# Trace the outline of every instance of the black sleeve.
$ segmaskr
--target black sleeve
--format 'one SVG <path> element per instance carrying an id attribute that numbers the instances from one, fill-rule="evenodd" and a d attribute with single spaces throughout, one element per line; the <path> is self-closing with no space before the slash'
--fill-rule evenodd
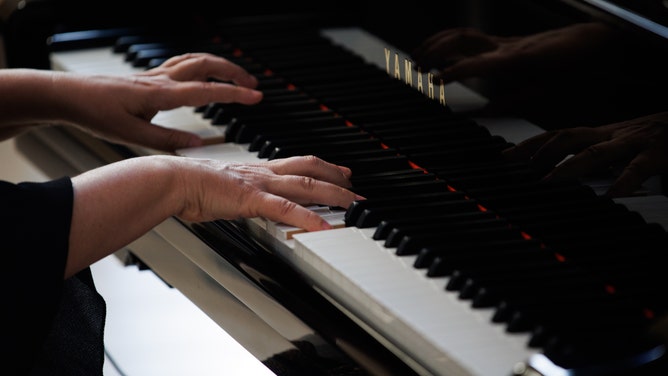
<path id="1" fill-rule="evenodd" d="M 24 183 L 16 184 L 0 181 L 0 221 L 2 237 L 2 270 L 0 281 L 5 294 L 0 322 L 4 326 L 3 333 L 9 335 L 3 356 L 15 362 L 18 358 L 28 362 L 42 342 L 50 327 L 62 293 L 63 279 L 67 255 L 73 204 L 73 190 L 71 180 L 67 177 L 43 183 Z"/>

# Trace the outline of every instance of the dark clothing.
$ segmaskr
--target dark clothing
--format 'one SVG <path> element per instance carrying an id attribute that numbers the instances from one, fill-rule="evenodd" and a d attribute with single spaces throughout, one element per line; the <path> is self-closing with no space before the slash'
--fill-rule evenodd
<path id="1" fill-rule="evenodd" d="M 89 268 L 68 279 L 63 280 L 67 255 L 73 204 L 73 190 L 70 178 L 62 178 L 51 182 L 14 184 L 0 181 L 0 224 L 2 228 L 2 241 L 3 271 L 0 278 L 6 292 L 0 319 L 4 329 L 2 333 L 5 350 L 1 352 L 3 367 L 13 371 L 8 374 L 15 375 L 101 375 L 104 360 L 103 331 L 106 309 L 104 301 L 95 288 Z"/>

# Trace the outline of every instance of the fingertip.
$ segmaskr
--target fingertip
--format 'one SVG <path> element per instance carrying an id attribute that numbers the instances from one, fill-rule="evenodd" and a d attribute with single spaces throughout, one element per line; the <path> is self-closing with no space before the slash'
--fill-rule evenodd
<path id="1" fill-rule="evenodd" d="M 236 84 L 250 89 L 256 89 L 259 84 L 258 78 L 251 74 L 246 74 L 246 75 L 236 80 L 235 81 Z"/>
<path id="2" fill-rule="evenodd" d="M 501 153 L 504 154 L 511 153 L 514 149 L 515 151 L 516 146 L 515 145 L 511 145 L 513 146 L 510 146 L 502 150 Z"/>
<path id="3" fill-rule="evenodd" d="M 310 232 L 326 230 L 329 230 L 334 228 L 333 226 L 320 216 L 316 216 L 319 217 L 315 220 L 310 222 L 314 224 L 312 225 L 314 226 L 307 226 L 303 227 L 304 230 Z"/>
<path id="4" fill-rule="evenodd" d="M 350 168 L 343 166 L 337 166 L 339 169 L 343 174 L 346 178 L 350 178 L 352 175 L 352 171 Z"/>
<path id="5" fill-rule="evenodd" d="M 321 222 L 320 226 L 320 230 L 328 230 L 333 229 L 333 226 L 329 223 L 323 219 Z"/>
<path id="6" fill-rule="evenodd" d="M 256 89 L 259 84 L 259 80 L 253 75 L 249 75 L 249 84 L 251 88 Z"/>
<path id="7" fill-rule="evenodd" d="M 195 147 L 202 146 L 204 142 L 202 138 L 197 135 L 192 135 L 188 140 L 186 144 L 186 147 Z"/>
<path id="8" fill-rule="evenodd" d="M 500 153 L 503 158 L 512 160 L 516 155 L 516 147 L 514 146 L 512 146 L 502 150 Z"/>
<path id="9" fill-rule="evenodd" d="M 245 101 L 244 102 L 248 104 L 256 104 L 260 102 L 263 98 L 263 92 L 254 89 L 250 89 L 246 91 L 247 93 L 247 97 Z"/>
<path id="10" fill-rule="evenodd" d="M 553 173 L 549 173 L 545 175 L 544 175 L 542 179 L 540 180 L 543 182 L 549 182 L 553 180 L 554 180 L 554 175 Z"/>

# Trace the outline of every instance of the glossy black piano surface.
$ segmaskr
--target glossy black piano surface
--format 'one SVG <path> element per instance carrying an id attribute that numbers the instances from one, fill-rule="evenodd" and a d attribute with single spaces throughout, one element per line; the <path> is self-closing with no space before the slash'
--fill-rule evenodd
<path id="1" fill-rule="evenodd" d="M 498 153 L 511 142 L 479 125 L 470 113 L 458 113 L 423 94 L 322 36 L 320 28 L 358 23 L 404 50 L 440 27 L 473 23 L 502 33 L 527 32 L 597 16 L 567 2 L 477 2 L 446 2 L 438 7 L 456 9 L 456 14 L 444 14 L 440 24 L 421 25 L 410 32 L 402 28 L 401 17 L 382 7 L 371 17 L 369 9 L 346 8 L 349 17 L 338 22 L 317 17 L 229 17 L 177 35 L 139 23 L 107 30 L 86 42 L 59 32 L 47 48 L 57 51 L 91 46 L 89 42 L 114 48 L 136 67 L 150 67 L 175 54 L 196 47 L 233 59 L 258 76 L 266 100 L 255 109 L 215 103 L 195 110 L 214 124 L 224 126 L 226 142 L 248 144 L 248 150 L 270 159 L 310 153 L 354 169 L 353 189 L 369 199 L 345 208 L 345 227 L 374 228 L 373 239 L 395 249 L 396 257 L 415 257 L 414 268 L 423 270 L 427 278 L 449 278 L 444 293 L 454 293 L 471 304 L 471 309 L 493 309 L 492 321 L 505 327 L 508 333 L 528 333 L 528 347 L 545 355 L 558 369 L 539 369 L 547 375 L 642 375 L 667 373 L 665 350 L 668 276 L 662 263 L 668 242 L 666 230 L 614 201 L 598 196 L 592 188 L 579 182 L 541 183 L 540 173 L 521 163 L 503 162 Z M 339 354 L 334 358 L 323 356 L 306 341 L 294 344 L 300 351 L 264 360 L 279 375 L 308 374 L 408 374 L 441 371 L 415 365 L 395 353 L 311 287 L 305 278 L 244 226 L 233 221 L 183 224 L 309 326 Z M 520 106 L 503 108 L 507 113 L 526 118 L 547 129 L 571 121 L 603 121 L 654 110 L 666 97 L 657 97 L 666 73 L 648 68 L 641 76 L 617 75 L 619 86 L 609 85 L 610 76 L 594 77 L 585 86 L 575 80 L 555 83 L 539 104 L 526 97 Z M 512 84 L 505 82 L 469 82 L 495 102 Z M 158 49 L 130 52 L 142 42 L 165 43 Z M 657 39 L 651 31 L 629 31 L 629 38 Z M 501 18 L 527 16 L 521 24 Z M 133 151 L 113 146 L 121 155 L 132 156 Z M 498 375 L 511 375 L 512 363 Z M 644 45 L 633 51 L 640 55 L 648 52 Z M 135 45 L 122 44 L 133 36 Z M 629 65 L 621 64 L 614 69 L 629 69 Z"/>

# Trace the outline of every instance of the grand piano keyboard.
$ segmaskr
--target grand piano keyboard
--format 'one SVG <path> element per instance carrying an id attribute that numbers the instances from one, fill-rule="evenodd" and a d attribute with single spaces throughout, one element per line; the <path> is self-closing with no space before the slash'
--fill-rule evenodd
<path id="1" fill-rule="evenodd" d="M 266 98 L 261 104 L 247 108 L 219 103 L 158 113 L 154 121 L 165 126 L 190 130 L 212 140 L 210 145 L 177 151 L 183 156 L 248 161 L 312 154 L 353 169 L 353 190 L 368 198 L 347 208 L 312 207 L 338 228 L 310 233 L 266 220 L 222 221 L 194 225 L 209 234 L 237 232 L 245 242 L 259 244 L 306 279 L 315 291 L 407 366 L 413 373 L 427 375 L 609 375 L 649 368 L 657 360 L 662 362 L 665 350 L 661 324 L 666 312 L 665 275 L 660 261 L 668 243 L 664 229 L 619 203 L 598 196 L 593 188 L 578 181 L 546 184 L 524 164 L 502 161 L 499 151 L 541 130 L 521 120 L 478 120 L 458 114 L 485 101 L 456 83 L 446 86 L 446 107 L 385 71 L 384 49 L 392 47 L 359 29 L 290 29 L 262 35 L 241 27 L 221 28 L 220 35 L 177 42 L 160 35 L 115 35 L 113 30 L 58 34 L 52 40 L 52 68 L 87 73 L 126 74 L 157 65 L 170 56 L 187 51 L 208 51 L 233 59 L 257 76 Z M 92 152 L 103 157 L 152 154 L 157 151 L 99 143 Z M 109 43 L 91 47 L 85 43 L 102 40 Z M 169 221 L 166 228 L 182 225 L 177 221 Z M 169 230 L 157 228 L 158 233 L 168 237 Z"/>

